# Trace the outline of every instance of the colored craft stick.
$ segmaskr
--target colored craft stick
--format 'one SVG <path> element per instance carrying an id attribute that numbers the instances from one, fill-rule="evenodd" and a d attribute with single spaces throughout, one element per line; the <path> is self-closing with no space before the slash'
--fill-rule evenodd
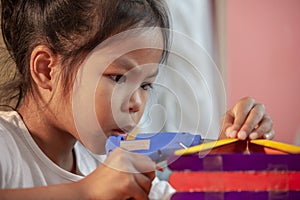
<path id="1" fill-rule="evenodd" d="M 197 154 L 193 154 L 181 156 L 173 156 L 169 158 L 167 162 L 169 168 L 173 171 L 181 171 L 185 170 L 196 171 L 243 171 L 247 170 L 264 171 L 269 171 L 273 170 L 280 171 L 300 171 L 300 154 L 288 154 L 284 155 L 257 153 L 248 154 L 238 153 L 233 153 L 231 154 L 208 154 L 203 157 Z"/>
<path id="2" fill-rule="evenodd" d="M 300 172 L 282 172 L 270 171 L 266 172 L 244 171 L 238 172 L 173 172 L 169 179 L 169 183 L 179 192 L 217 192 L 246 191 L 286 191 L 291 190 L 300 191 Z"/>
<path id="3" fill-rule="evenodd" d="M 270 140 L 260 139 L 256 139 L 258 140 L 250 140 L 249 142 L 253 144 L 262 145 L 262 146 L 271 148 L 283 151 L 288 153 L 295 154 L 300 154 L 300 146 L 297 146 L 284 143 L 274 141 Z"/>
<path id="4" fill-rule="evenodd" d="M 185 149 L 183 149 L 175 151 L 175 155 L 180 155 L 196 153 L 202 151 L 210 150 L 210 149 L 214 148 L 228 144 L 233 143 L 239 140 L 237 139 L 224 139 L 220 140 L 214 141 L 206 143 L 205 143 L 198 145 Z"/>
<path id="5" fill-rule="evenodd" d="M 248 152 L 249 154 L 251 150 L 257 151 L 258 148 L 259 150 L 259 146 L 261 147 L 261 151 L 264 152 L 264 148 L 268 148 L 276 150 L 277 154 L 281 153 L 300 154 L 300 146 L 297 146 L 283 143 L 270 140 L 259 139 L 255 140 L 243 141 L 236 139 L 223 139 L 221 140 L 215 141 L 198 145 L 185 149 L 183 149 L 175 151 L 175 155 L 183 155 L 196 153 L 213 150 L 221 147 L 225 147 L 233 144 L 236 143 L 237 147 L 239 144 L 241 149 L 242 148 L 246 151 L 250 151 Z M 237 150 L 238 149 L 232 149 L 233 152 Z M 242 152 L 240 148 L 238 150 Z"/>
<path id="6" fill-rule="evenodd" d="M 281 191 L 277 192 L 271 191 L 267 191 L 257 192 L 254 191 L 250 192 L 199 192 L 178 192 L 172 195 L 171 200 L 273 200 L 271 199 L 280 200 L 295 200 L 300 199 L 300 191 Z"/>

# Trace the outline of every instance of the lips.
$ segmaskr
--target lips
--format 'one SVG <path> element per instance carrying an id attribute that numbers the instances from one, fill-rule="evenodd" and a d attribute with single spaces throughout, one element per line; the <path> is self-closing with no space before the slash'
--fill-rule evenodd
<path id="1" fill-rule="evenodd" d="M 123 135 L 121 136 L 125 136 L 131 131 L 129 131 L 122 129 L 113 129 L 112 132 L 112 134 L 110 135 L 114 136 L 118 136 Z"/>
<path id="2" fill-rule="evenodd" d="M 123 126 L 125 127 L 114 129 L 112 129 L 111 134 L 113 136 L 118 136 L 123 135 L 121 136 L 126 136 L 133 130 L 135 126 Z"/>
<path id="3" fill-rule="evenodd" d="M 120 129 L 113 129 L 112 131 L 112 135 L 115 136 L 123 135 L 127 135 L 127 132 L 124 131 Z"/>

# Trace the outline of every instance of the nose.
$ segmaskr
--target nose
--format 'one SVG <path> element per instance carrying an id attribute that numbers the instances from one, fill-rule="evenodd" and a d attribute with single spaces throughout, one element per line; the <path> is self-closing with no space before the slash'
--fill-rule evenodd
<path id="1" fill-rule="evenodd" d="M 143 100 L 142 95 L 139 90 L 135 90 L 129 100 L 129 112 L 132 113 L 139 112 L 141 109 L 143 104 Z"/>

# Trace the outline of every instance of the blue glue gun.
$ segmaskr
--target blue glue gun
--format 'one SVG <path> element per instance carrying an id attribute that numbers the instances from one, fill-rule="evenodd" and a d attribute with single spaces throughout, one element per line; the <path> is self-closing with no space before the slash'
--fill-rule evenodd
<path id="1" fill-rule="evenodd" d="M 106 142 L 106 154 L 108 155 L 110 151 L 114 150 L 116 147 L 120 147 L 129 151 L 143 154 L 149 156 L 155 163 L 160 162 L 165 160 L 177 150 L 201 144 L 201 136 L 198 134 L 193 134 L 185 132 L 160 132 L 158 133 L 140 133 L 136 135 L 135 139 L 131 140 L 125 140 L 125 136 L 110 136 Z"/>

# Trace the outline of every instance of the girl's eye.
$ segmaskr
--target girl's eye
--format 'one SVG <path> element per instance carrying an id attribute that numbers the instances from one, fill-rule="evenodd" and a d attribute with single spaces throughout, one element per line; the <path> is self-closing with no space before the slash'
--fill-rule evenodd
<path id="1" fill-rule="evenodd" d="M 122 75 L 110 75 L 110 78 L 114 81 L 119 84 L 124 83 L 126 80 L 126 76 Z"/>
<path id="2" fill-rule="evenodd" d="M 153 87 L 152 83 L 142 83 L 141 88 L 144 90 L 148 90 L 153 88 Z"/>

